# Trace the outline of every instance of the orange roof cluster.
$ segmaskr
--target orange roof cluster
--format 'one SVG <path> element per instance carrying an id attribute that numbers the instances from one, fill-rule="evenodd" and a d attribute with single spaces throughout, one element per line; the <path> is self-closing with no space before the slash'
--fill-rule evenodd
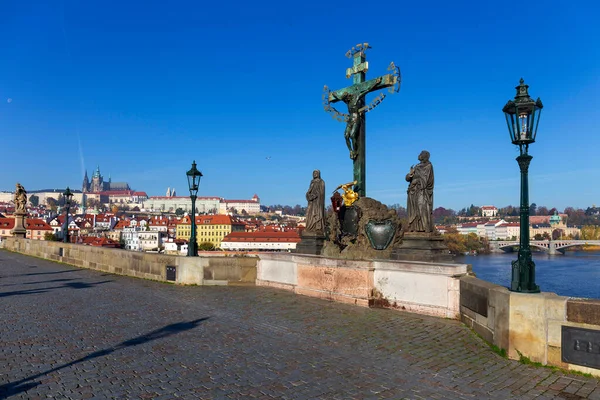
<path id="1" fill-rule="evenodd" d="M 294 231 L 271 231 L 267 232 L 263 231 L 257 231 L 255 232 L 233 232 L 227 235 L 223 240 L 223 242 L 286 242 L 297 243 L 301 241 L 299 234 Z"/>
<path id="2" fill-rule="evenodd" d="M 170 221 L 170 219 L 166 217 L 165 218 L 156 216 L 153 216 L 149 221 L 149 225 L 154 226 L 168 226 Z"/>
<path id="3" fill-rule="evenodd" d="M 88 245 L 98 247 L 111 247 L 116 248 L 121 247 L 119 243 L 111 239 L 104 237 L 83 237 L 81 242 L 85 245 Z"/>
<path id="4" fill-rule="evenodd" d="M 47 230 L 52 231 L 52 228 L 44 220 L 37 218 L 30 218 L 25 220 L 25 228 L 29 230 Z M 15 218 L 0 218 L 0 229 L 13 229 L 15 225 Z"/>

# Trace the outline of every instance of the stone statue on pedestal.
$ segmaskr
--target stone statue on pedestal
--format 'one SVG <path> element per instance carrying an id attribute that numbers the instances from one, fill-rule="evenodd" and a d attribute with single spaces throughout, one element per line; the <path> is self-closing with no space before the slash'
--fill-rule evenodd
<path id="1" fill-rule="evenodd" d="M 407 201 L 408 223 L 407 232 L 433 232 L 434 228 L 432 215 L 433 209 L 433 198 L 434 176 L 433 167 L 429 160 L 430 156 L 430 152 L 423 150 L 418 157 L 420 163 L 415 166 L 412 166 L 409 172 L 406 176 L 406 181 L 410 183 L 407 192 Z"/>
<path id="2" fill-rule="evenodd" d="M 19 183 L 16 184 L 16 189 L 14 197 L 15 209 L 15 213 L 20 212 L 26 212 L 27 194 L 27 193 L 23 186 Z"/>
<path id="3" fill-rule="evenodd" d="M 325 239 L 325 183 L 321 178 L 319 170 L 313 170 L 313 177 L 306 195 L 308 203 L 306 215 L 306 227 L 302 233 L 301 242 L 297 244 L 295 252 L 298 253 L 320 255 Z"/>
<path id="4" fill-rule="evenodd" d="M 11 233 L 15 236 L 19 238 L 26 238 L 25 218 L 27 214 L 26 206 L 27 202 L 27 193 L 23 186 L 17 182 L 14 196 L 15 210 L 15 226 Z"/>
<path id="5" fill-rule="evenodd" d="M 325 211 L 325 205 L 324 201 L 325 197 L 325 182 L 321 179 L 319 170 L 313 170 L 313 177 L 306 195 L 306 197 L 308 204 L 306 215 L 306 225 L 305 232 L 323 236 L 325 229 L 325 219 L 324 215 Z"/>
<path id="6" fill-rule="evenodd" d="M 411 167 L 405 179 L 409 184 L 407 192 L 407 202 L 408 222 L 401 245 L 392 252 L 392 259 L 433 262 L 452 262 L 453 258 L 439 233 L 435 228 L 433 221 L 433 199 L 434 177 L 433 168 L 429 159 L 431 154 L 423 149 L 418 158 L 421 163 Z"/>

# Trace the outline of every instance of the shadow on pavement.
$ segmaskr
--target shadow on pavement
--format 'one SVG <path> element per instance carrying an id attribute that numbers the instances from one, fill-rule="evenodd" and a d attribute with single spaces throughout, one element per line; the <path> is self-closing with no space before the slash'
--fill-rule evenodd
<path id="1" fill-rule="evenodd" d="M 42 281 L 28 282 L 23 282 L 6 284 L 0 285 L 0 287 L 14 286 L 23 285 L 31 285 L 47 283 L 56 282 L 64 282 L 71 281 L 75 280 L 75 278 L 71 278 L 69 279 L 55 279 Z"/>
<path id="2" fill-rule="evenodd" d="M 64 270 L 53 272 L 47 272 L 31 273 L 16 275 L 12 275 L 13 277 L 20 276 L 28 276 L 43 275 L 54 274 L 67 273 L 79 271 L 75 269 L 72 270 Z"/>
<path id="3" fill-rule="evenodd" d="M 59 286 L 50 287 L 46 288 L 33 289 L 21 290 L 9 292 L 0 292 L 0 298 L 21 295 L 35 294 L 44 293 L 53 290 L 66 288 L 75 289 L 84 289 L 93 287 L 105 283 L 112 282 L 112 280 L 104 280 L 106 281 L 94 282 L 90 283 L 80 282 L 69 282 Z"/>
<path id="4" fill-rule="evenodd" d="M 143 335 L 122 342 L 115 346 L 100 350 L 78 359 L 51 369 L 14 382 L 10 382 L 0 386 L 0 399 L 5 399 L 10 396 L 25 392 L 40 385 L 42 383 L 34 380 L 43 376 L 83 362 L 108 355 L 116 351 L 129 347 L 137 346 L 152 341 L 168 337 L 178 333 L 190 330 L 196 328 L 200 323 L 209 319 L 211 317 L 206 317 L 190 321 L 171 324 Z"/>

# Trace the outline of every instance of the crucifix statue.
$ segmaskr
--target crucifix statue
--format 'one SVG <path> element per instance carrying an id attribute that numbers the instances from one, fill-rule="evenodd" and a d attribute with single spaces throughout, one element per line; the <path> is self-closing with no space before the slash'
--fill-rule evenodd
<path id="1" fill-rule="evenodd" d="M 366 73 L 368 69 L 365 53 L 370 47 L 367 42 L 354 47 L 345 54 L 349 58 L 353 58 L 353 67 L 346 70 L 346 78 L 353 77 L 353 85 L 332 92 L 325 85 L 323 99 L 325 110 L 332 113 L 336 120 L 346 122 L 344 136 L 353 164 L 354 180 L 357 182 L 353 189 L 363 198 L 366 194 L 366 173 L 365 140 L 366 122 L 365 113 L 376 107 L 385 98 L 385 94 L 379 94 L 369 105 L 365 105 L 365 96 L 369 93 L 386 88 L 391 92 L 398 92 L 400 87 L 400 70 L 392 62 L 388 68 L 392 72 L 377 78 L 366 81 Z M 348 109 L 348 114 L 337 111 L 331 104 L 339 101 L 345 102 Z"/>

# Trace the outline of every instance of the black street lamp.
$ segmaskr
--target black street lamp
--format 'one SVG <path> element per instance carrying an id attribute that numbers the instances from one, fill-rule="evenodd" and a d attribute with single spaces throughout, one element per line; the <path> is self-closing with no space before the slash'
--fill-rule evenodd
<path id="1" fill-rule="evenodd" d="M 198 245 L 196 235 L 195 208 L 195 202 L 197 198 L 197 194 L 199 187 L 200 179 L 203 175 L 196 167 L 195 161 L 192 162 L 192 167 L 186 174 L 187 176 L 190 195 L 192 205 L 191 220 L 191 234 L 190 239 L 188 245 L 188 251 L 187 256 L 198 256 Z"/>
<path id="2" fill-rule="evenodd" d="M 65 207 L 66 211 L 65 218 L 65 227 L 64 231 L 63 240 L 64 244 L 69 242 L 69 211 L 73 194 L 70 190 L 68 186 L 63 194 L 63 196 L 65 200 Z"/>
<path id="3" fill-rule="evenodd" d="M 530 247 L 529 226 L 528 168 L 532 157 L 528 153 L 529 144 L 535 142 L 541 111 L 543 104 L 539 98 L 534 102 L 528 94 L 528 86 L 521 77 L 520 85 L 516 87 L 517 93 L 514 100 L 509 100 L 503 109 L 506 119 L 512 143 L 519 146 L 520 154 L 516 159 L 520 167 L 521 177 L 520 220 L 520 245 L 518 255 L 518 259 L 512 262 L 512 270 L 511 291 L 527 293 L 540 293 L 540 288 L 535 282 L 535 264 L 532 259 L 532 255 Z"/>

